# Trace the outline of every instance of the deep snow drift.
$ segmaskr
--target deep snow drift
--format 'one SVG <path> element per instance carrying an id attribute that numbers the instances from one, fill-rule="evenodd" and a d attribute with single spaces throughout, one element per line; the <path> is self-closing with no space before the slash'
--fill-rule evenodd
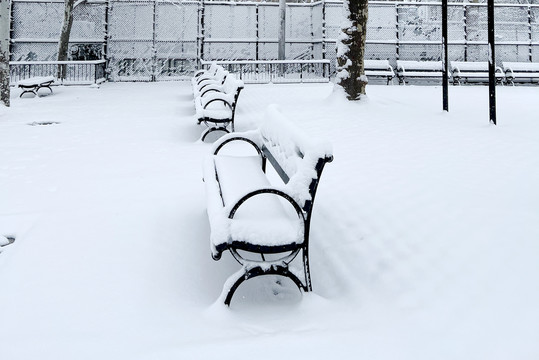
<path id="1" fill-rule="evenodd" d="M 450 88 L 450 113 L 442 113 L 440 87 L 368 86 L 369 99 L 351 105 L 332 92 L 332 85 L 247 85 L 238 102 L 237 131 L 253 129 L 263 117 L 266 106 L 273 102 L 307 134 L 332 141 L 335 160 L 325 168 L 318 192 L 311 231 L 311 264 L 314 293 L 302 295 L 287 281 L 275 296 L 268 279 L 254 279 L 238 291 L 229 310 L 216 301 L 226 278 L 239 267 L 228 255 L 217 263 L 211 259 L 202 170 L 203 159 L 212 145 L 197 141 L 204 127 L 196 125 L 190 83 L 104 84 L 101 88 L 57 87 L 53 96 L 20 99 L 14 88 L 11 109 L 0 108 L 0 235 L 17 239 L 0 250 L 0 359 L 248 359 L 303 358 L 326 359 L 538 359 L 539 355 L 539 126 L 539 87 L 498 87 L 498 127 L 488 124 L 488 89 L 482 86 Z"/>

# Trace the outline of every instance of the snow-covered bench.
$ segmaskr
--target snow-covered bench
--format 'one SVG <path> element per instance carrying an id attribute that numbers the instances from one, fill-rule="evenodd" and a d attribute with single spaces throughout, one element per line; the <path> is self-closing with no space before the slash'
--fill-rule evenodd
<path id="1" fill-rule="evenodd" d="M 37 96 L 38 92 L 41 88 L 47 88 L 52 93 L 51 85 L 54 81 L 54 76 L 49 76 L 45 77 L 32 77 L 27 79 L 19 80 L 17 86 L 23 90 L 20 95 L 21 98 L 24 93 L 32 93 Z"/>
<path id="2" fill-rule="evenodd" d="M 213 258 L 219 261 L 224 251 L 229 250 L 233 257 L 242 265 L 242 269 L 230 277 L 224 286 L 221 299 L 228 306 L 235 291 L 243 281 L 259 276 L 273 274 L 288 277 L 303 291 L 311 291 L 308 251 L 310 221 L 317 187 L 325 164 L 333 159 L 330 143 L 313 141 L 286 120 L 276 107 L 270 106 L 265 115 L 265 120 L 257 130 L 226 135 L 213 144 L 212 153 L 206 160 L 204 166 L 204 178 L 207 196 L 207 210 L 211 231 L 210 240 Z M 303 269 L 296 269 L 289 265 L 300 253 Z M 268 160 L 274 171 L 269 172 L 273 181 L 265 174 Z M 238 152 L 240 144 L 244 147 Z"/>
<path id="3" fill-rule="evenodd" d="M 406 80 L 410 78 L 435 79 L 441 79 L 443 75 L 443 69 L 441 61 L 415 61 L 397 60 L 397 69 L 396 69 L 398 80 L 399 78 L 399 84 L 405 84 Z"/>
<path id="4" fill-rule="evenodd" d="M 385 77 L 387 80 L 388 85 L 393 79 L 395 75 L 393 67 L 390 64 L 388 60 L 364 60 L 365 75 L 368 77 Z"/>
<path id="5" fill-rule="evenodd" d="M 204 123 L 207 128 L 200 137 L 203 142 L 208 134 L 215 131 L 220 131 L 229 132 L 227 128 L 230 124 L 231 131 L 235 131 L 234 126 L 235 111 L 238 99 L 241 91 L 244 87 L 243 81 L 239 80 L 232 74 L 228 73 L 225 78 L 224 83 L 220 84 L 216 83 L 207 84 L 200 90 L 199 94 L 195 99 L 195 107 L 198 124 Z"/>
<path id="6" fill-rule="evenodd" d="M 502 62 L 502 65 L 505 72 L 505 76 L 507 81 L 514 85 L 514 81 L 524 81 L 533 82 L 534 79 L 539 81 L 539 63 L 519 62 Z"/>
<path id="7" fill-rule="evenodd" d="M 451 61 L 450 66 L 454 85 L 460 85 L 462 81 L 466 80 L 467 81 L 473 80 L 480 81 L 489 81 L 489 75 L 488 62 L 471 62 L 455 61 Z M 496 65 L 495 70 L 496 83 L 500 84 L 504 81 L 505 75 L 501 67 L 497 66 Z"/>
<path id="8" fill-rule="evenodd" d="M 208 76 L 206 75 L 213 76 L 214 76 L 217 70 L 220 66 L 215 62 L 211 62 L 211 63 L 208 69 L 200 69 L 196 71 L 195 72 L 193 76 L 194 79 L 196 79 L 202 76 Z"/>
<path id="9" fill-rule="evenodd" d="M 15 241 L 15 238 L 10 236 L 6 236 L 0 235 L 0 253 L 2 253 L 4 247 L 6 247 L 11 244 Z"/>
<path id="10" fill-rule="evenodd" d="M 196 99 L 204 89 L 206 87 L 210 85 L 222 85 L 228 75 L 230 73 L 220 66 L 218 66 L 214 74 L 212 75 L 209 73 L 200 75 L 200 76 L 192 78 L 192 82 L 193 94 Z"/>

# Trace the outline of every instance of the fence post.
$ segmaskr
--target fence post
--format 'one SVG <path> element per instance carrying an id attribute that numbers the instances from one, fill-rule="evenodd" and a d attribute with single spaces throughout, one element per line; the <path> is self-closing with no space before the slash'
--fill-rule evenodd
<path id="1" fill-rule="evenodd" d="M 310 10 L 310 25 L 311 43 L 310 47 L 311 57 L 309 58 L 314 59 L 314 45 L 315 43 L 314 32 L 313 15 L 314 7 L 311 3 Z"/>
<path id="2" fill-rule="evenodd" d="M 205 9 L 205 4 L 203 0 L 199 1 L 198 16 L 198 34 L 197 38 L 198 44 L 198 50 L 199 52 L 197 61 L 198 65 L 201 69 L 201 62 L 204 58 L 204 32 L 205 32 L 204 28 L 205 24 L 204 25 L 205 19 L 204 15 Z"/>
<path id="3" fill-rule="evenodd" d="M 13 47 L 14 41 L 13 43 L 14 35 L 14 14 L 15 2 L 12 0 L 10 2 L 11 6 L 10 7 L 10 27 L 9 34 L 10 32 L 9 50 L 9 54 L 10 58 L 8 59 L 11 59 L 11 54 L 13 54 Z"/>
<path id="4" fill-rule="evenodd" d="M 151 74 L 150 81 L 154 82 L 156 81 L 157 65 L 157 59 L 156 38 L 156 25 L 157 17 L 156 19 L 157 13 L 157 0 L 154 0 L 153 7 L 153 28 L 152 43 Z"/>
<path id="5" fill-rule="evenodd" d="M 255 28 L 256 32 L 255 53 L 255 60 L 259 60 L 259 7 L 258 3 L 256 3 L 255 8 Z"/>
<path id="6" fill-rule="evenodd" d="M 110 37 L 109 28 L 109 12 L 111 9 L 110 0 L 106 0 L 105 4 L 104 25 L 104 31 L 103 54 L 103 59 L 106 61 L 105 66 L 105 71 L 104 75 L 107 80 L 108 80 L 108 74 L 107 69 L 111 69 L 109 67 L 109 41 Z"/>
<path id="7" fill-rule="evenodd" d="M 395 3 L 395 8 L 396 20 L 395 25 L 396 23 L 396 60 L 399 60 L 399 4 Z"/>
<path id="8" fill-rule="evenodd" d="M 286 15 L 287 9 L 286 0 L 279 0 L 279 20 L 278 43 L 278 60 L 284 60 L 286 57 Z"/>
<path id="9" fill-rule="evenodd" d="M 326 1 L 322 0 L 322 59 L 326 59 L 326 39 L 327 35 L 326 22 Z"/>
<path id="10" fill-rule="evenodd" d="M 531 7 L 532 6 L 528 5 L 528 9 L 527 13 L 528 17 L 528 23 L 529 43 L 529 62 L 532 62 L 533 47 L 532 44 L 532 18 Z"/>
<path id="11" fill-rule="evenodd" d="M 467 21 L 468 23 L 467 10 L 468 8 L 467 3 L 463 3 L 463 16 L 464 36 L 464 61 L 467 61 L 468 49 L 468 34 Z"/>

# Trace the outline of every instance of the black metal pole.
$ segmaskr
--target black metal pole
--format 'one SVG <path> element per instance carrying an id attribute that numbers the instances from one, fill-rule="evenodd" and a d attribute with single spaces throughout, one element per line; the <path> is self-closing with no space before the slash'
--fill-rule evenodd
<path id="1" fill-rule="evenodd" d="M 443 94 L 443 110 L 448 111 L 448 65 L 448 33 L 447 14 L 448 0 L 442 0 L 442 50 L 443 76 L 442 80 Z"/>
<path id="2" fill-rule="evenodd" d="M 494 0 L 488 0 L 487 6 L 488 28 L 488 39 L 489 83 L 489 114 L 490 122 L 495 125 L 497 124 L 496 117 L 496 92 L 495 87 L 496 83 L 495 74 L 495 40 L 494 17 Z"/>

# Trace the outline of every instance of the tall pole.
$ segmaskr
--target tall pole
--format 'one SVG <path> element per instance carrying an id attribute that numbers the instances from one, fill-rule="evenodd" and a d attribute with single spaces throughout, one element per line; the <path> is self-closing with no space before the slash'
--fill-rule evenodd
<path id="1" fill-rule="evenodd" d="M 10 37 L 11 13 L 10 4 L 11 4 L 10 0 L 0 0 L 0 104 L 4 104 L 6 107 L 10 107 L 10 72 L 9 67 L 10 53 L 9 49 Z"/>
<path id="2" fill-rule="evenodd" d="M 443 111 L 449 111 L 448 108 L 448 57 L 448 25 L 447 21 L 448 13 L 448 0 L 442 0 L 442 54 L 443 52 L 442 61 L 443 69 L 442 73 L 443 101 Z"/>
<path id="3" fill-rule="evenodd" d="M 285 58 L 285 42 L 286 20 L 286 0 L 279 0 L 279 9 L 280 25 L 279 29 L 278 48 L 278 59 L 280 60 L 284 60 Z"/>
<path id="4" fill-rule="evenodd" d="M 488 26 L 488 51 L 489 73 L 489 114 L 490 122 L 495 125 L 497 124 L 496 117 L 496 92 L 495 87 L 496 83 L 495 74 L 495 40 L 494 17 L 494 0 L 488 0 L 487 6 Z"/>

